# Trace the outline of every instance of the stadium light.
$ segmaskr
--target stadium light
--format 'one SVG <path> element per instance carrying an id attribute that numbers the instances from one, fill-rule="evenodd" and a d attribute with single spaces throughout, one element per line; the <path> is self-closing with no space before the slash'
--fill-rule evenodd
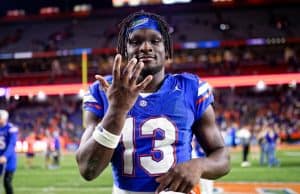
<path id="1" fill-rule="evenodd" d="M 40 91 L 39 91 L 37 95 L 37 100 L 40 101 L 45 101 L 47 98 L 46 94 L 44 93 L 46 92 Z"/>
<path id="2" fill-rule="evenodd" d="M 17 94 L 15 94 L 14 97 L 15 100 L 19 100 L 20 98 L 21 97 Z"/>
<path id="3" fill-rule="evenodd" d="M 220 23 L 219 25 L 219 29 L 222 31 L 226 31 L 230 30 L 231 26 L 230 28 L 230 24 L 226 23 Z"/>
<path id="4" fill-rule="evenodd" d="M 131 0 L 129 1 L 128 2 L 129 6 L 136 6 L 140 5 L 140 1 L 138 0 Z"/>
<path id="5" fill-rule="evenodd" d="M 163 4 L 168 4 L 183 3 L 188 3 L 192 1 L 190 0 L 163 0 L 163 2 L 162 0 Z"/>
<path id="6" fill-rule="evenodd" d="M 297 85 L 297 81 L 296 80 L 292 80 L 289 84 L 289 85 L 290 88 L 294 88 L 295 89 Z"/>
<path id="7" fill-rule="evenodd" d="M 85 90 L 84 89 L 80 89 L 77 95 L 79 99 L 82 99 L 85 93 Z"/>
<path id="8" fill-rule="evenodd" d="M 0 87 L 0 97 L 5 96 L 7 91 L 7 89 L 5 88 Z"/>
<path id="9" fill-rule="evenodd" d="M 60 12 L 60 8 L 58 7 L 52 6 L 48 6 L 50 7 L 44 7 L 40 9 L 40 15 L 49 15 L 58 14 Z"/>
<path id="10" fill-rule="evenodd" d="M 73 8 L 73 12 L 77 12 L 75 13 L 82 12 L 90 12 L 92 10 L 92 6 L 89 4 L 81 4 L 79 5 L 75 5 Z"/>
<path id="11" fill-rule="evenodd" d="M 266 89 L 266 85 L 264 81 L 263 80 L 259 80 L 256 85 L 256 90 L 259 91 L 264 91 Z"/>
<path id="12" fill-rule="evenodd" d="M 6 14 L 8 17 L 12 17 L 25 16 L 26 14 L 25 10 L 23 9 L 17 9 L 13 10 L 8 10 L 6 13 Z"/>

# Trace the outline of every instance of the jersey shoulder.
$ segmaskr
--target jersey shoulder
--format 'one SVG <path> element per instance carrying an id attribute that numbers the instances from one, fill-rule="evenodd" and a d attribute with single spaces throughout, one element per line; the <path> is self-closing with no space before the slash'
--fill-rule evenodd
<path id="1" fill-rule="evenodd" d="M 182 73 L 180 74 L 174 74 L 174 78 L 178 81 L 188 85 L 192 85 L 197 86 L 199 85 L 199 83 L 203 82 L 200 77 L 194 74 L 190 73 Z"/>
<path id="2" fill-rule="evenodd" d="M 100 81 L 96 81 L 90 85 L 89 90 L 84 96 L 83 99 L 83 109 L 85 110 L 93 113 L 100 118 L 102 118 L 108 106 L 108 102 L 105 91 L 104 91 L 99 82 Z M 108 82 L 110 85 L 112 82 L 112 76 L 106 76 L 105 78 Z"/>
<path id="3" fill-rule="evenodd" d="M 201 85 L 206 82 L 204 81 L 198 76 L 194 74 L 190 73 L 183 73 L 179 74 L 174 74 L 174 79 L 175 79 L 177 83 L 179 83 L 184 90 L 192 95 L 196 95 L 197 93 L 197 91 L 200 85 Z"/>
<path id="4" fill-rule="evenodd" d="M 88 102 L 87 101 L 91 102 L 95 102 L 99 100 L 100 100 L 101 96 L 105 96 L 105 93 L 101 86 L 102 85 L 98 82 L 100 81 L 95 81 L 90 85 L 88 93 L 84 96 L 84 102 Z M 112 82 L 112 76 L 105 76 L 105 78 L 108 82 L 110 85 Z"/>

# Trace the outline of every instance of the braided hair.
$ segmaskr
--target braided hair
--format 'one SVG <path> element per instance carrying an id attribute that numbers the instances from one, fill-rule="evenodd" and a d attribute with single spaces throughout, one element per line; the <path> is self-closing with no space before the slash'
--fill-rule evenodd
<path id="1" fill-rule="evenodd" d="M 131 23 L 141 16 L 146 16 L 153 19 L 157 21 L 158 25 L 158 27 L 163 37 L 165 49 L 165 53 L 166 52 L 168 57 L 171 58 L 173 57 L 173 47 L 172 42 L 169 31 L 169 25 L 162 16 L 152 13 L 143 11 L 139 11 L 132 14 L 128 16 L 124 19 L 122 21 L 119 25 L 120 31 L 119 31 L 117 47 L 117 51 L 123 56 L 127 56 L 126 46 L 128 39 L 128 35 L 127 31 L 130 26 Z"/>

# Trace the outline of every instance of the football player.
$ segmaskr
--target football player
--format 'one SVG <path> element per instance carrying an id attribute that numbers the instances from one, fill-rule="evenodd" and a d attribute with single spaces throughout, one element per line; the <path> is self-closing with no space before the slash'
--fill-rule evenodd
<path id="1" fill-rule="evenodd" d="M 80 146 L 76 153 L 76 157 L 81 175 L 87 180 L 94 180 L 111 162 L 114 182 L 113 189 L 113 194 L 147 194 L 176 192 L 181 193 L 194 193 L 193 188 L 198 185 L 200 177 L 211 179 L 219 178 L 229 172 L 229 155 L 215 121 L 215 114 L 212 106 L 213 100 L 213 95 L 209 86 L 206 82 L 195 75 L 186 73 L 173 75 L 165 73 L 165 67 L 173 57 L 172 44 L 169 32 L 169 26 L 161 16 L 142 11 L 130 15 L 122 21 L 118 41 L 117 53 L 113 65 L 112 76 L 103 77 L 96 74 L 97 81 L 91 85 L 89 91 L 84 97 L 83 106 L 85 113 L 84 121 L 86 129 L 81 139 Z M 190 158 L 192 150 L 191 143 L 194 132 L 206 153 L 207 157 L 194 159 Z"/>
<path id="2" fill-rule="evenodd" d="M 17 140 L 18 128 L 8 121 L 9 115 L 7 111 L 5 110 L 0 110 L 0 170 L 4 186 L 6 193 L 7 194 L 13 194 L 13 190 L 12 181 L 15 170 L 16 172 L 17 162 L 17 156 L 15 151 L 15 147 Z"/>

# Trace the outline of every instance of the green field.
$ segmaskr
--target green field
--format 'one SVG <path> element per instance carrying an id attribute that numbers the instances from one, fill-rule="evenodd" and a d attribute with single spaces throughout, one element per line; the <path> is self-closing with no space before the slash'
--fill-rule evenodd
<path id="1" fill-rule="evenodd" d="M 55 170 L 47 170 L 43 168 L 44 161 L 41 155 L 36 157 L 34 162 L 35 164 L 33 169 L 26 169 L 25 164 L 25 155 L 19 155 L 19 166 L 14 178 L 15 194 L 82 194 L 86 193 L 93 194 L 107 194 L 111 193 L 112 180 L 110 169 L 107 169 L 102 175 L 92 182 L 85 182 L 80 176 L 75 163 L 74 155 L 69 154 L 62 157 L 62 164 L 60 168 Z M 281 163 L 280 167 L 268 168 L 270 167 L 260 167 L 258 164 L 258 158 L 257 154 L 252 154 L 250 155 L 252 166 L 247 168 L 240 168 L 241 153 L 237 152 L 232 153 L 232 170 L 228 175 L 221 179 L 223 181 L 237 181 L 276 182 L 300 182 L 300 147 L 298 150 L 288 151 L 278 151 L 278 157 Z"/>

